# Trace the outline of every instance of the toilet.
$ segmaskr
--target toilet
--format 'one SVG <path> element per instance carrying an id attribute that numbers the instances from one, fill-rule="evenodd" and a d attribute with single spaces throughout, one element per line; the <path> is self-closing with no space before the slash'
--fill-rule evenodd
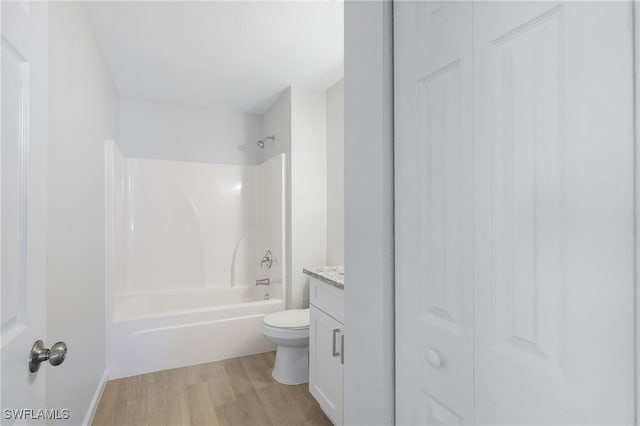
<path id="1" fill-rule="evenodd" d="M 276 357 L 272 375 L 277 382 L 284 384 L 293 385 L 308 382 L 308 359 L 309 337 L 309 309 L 296 309 L 277 312 L 266 316 L 263 322 L 263 335 L 269 341 L 277 345 Z"/>

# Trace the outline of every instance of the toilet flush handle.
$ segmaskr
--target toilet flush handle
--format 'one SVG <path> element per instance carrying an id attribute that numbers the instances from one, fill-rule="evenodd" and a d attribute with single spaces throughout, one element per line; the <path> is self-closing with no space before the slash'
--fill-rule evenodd
<path id="1" fill-rule="evenodd" d="M 430 348 L 427 352 L 427 360 L 431 366 L 432 366 L 436 368 L 441 368 L 443 364 L 442 358 L 441 357 L 437 350 Z"/>

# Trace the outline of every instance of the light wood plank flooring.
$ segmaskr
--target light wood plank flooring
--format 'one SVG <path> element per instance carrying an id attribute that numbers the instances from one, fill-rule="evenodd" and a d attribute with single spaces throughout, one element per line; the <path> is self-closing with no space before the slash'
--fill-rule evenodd
<path id="1" fill-rule="evenodd" d="M 275 352 L 238 358 L 109 381 L 106 386 L 93 422 L 93 426 L 124 425 L 235 425 L 241 426 L 258 425 L 332 425 L 308 391 L 308 384 L 289 386 L 276 383 L 271 375 Z"/>

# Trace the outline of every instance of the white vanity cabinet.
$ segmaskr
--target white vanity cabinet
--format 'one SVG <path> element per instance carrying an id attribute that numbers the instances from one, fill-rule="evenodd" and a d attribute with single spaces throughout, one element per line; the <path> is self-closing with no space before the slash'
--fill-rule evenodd
<path id="1" fill-rule="evenodd" d="M 310 331 L 309 354 L 309 391 L 319 403 L 323 411 L 335 425 L 342 425 L 343 409 L 343 380 L 344 338 L 343 331 L 344 313 L 343 290 L 332 285 L 315 278 L 310 278 Z"/>

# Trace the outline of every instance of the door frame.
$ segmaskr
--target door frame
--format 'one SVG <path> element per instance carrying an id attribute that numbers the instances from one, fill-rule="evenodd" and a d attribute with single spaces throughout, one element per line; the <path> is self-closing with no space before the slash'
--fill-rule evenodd
<path id="1" fill-rule="evenodd" d="M 393 77 L 393 2 L 389 0 L 373 1 L 344 1 L 344 27 L 345 61 L 344 65 L 345 165 L 344 169 L 345 211 L 345 278 L 348 282 L 344 290 L 345 315 L 344 400 L 343 420 L 345 424 L 389 425 L 395 423 L 394 265 L 394 212 Z"/>
<path id="2" fill-rule="evenodd" d="M 635 304 L 634 314 L 635 316 L 635 387 L 634 391 L 635 397 L 635 425 L 640 425 L 640 415 L 640 313 L 640 284 L 639 280 L 640 268 L 640 231 L 639 227 L 640 221 L 640 172 L 639 168 L 640 162 L 640 68 L 639 64 L 640 58 L 640 0 L 634 0 L 632 4 L 633 12 L 632 10 L 633 52 L 633 71 L 634 93 L 633 107 L 634 121 L 634 149 L 635 153 L 634 170 L 634 224 L 635 232 L 634 239 L 635 261 L 634 270 Z"/>

